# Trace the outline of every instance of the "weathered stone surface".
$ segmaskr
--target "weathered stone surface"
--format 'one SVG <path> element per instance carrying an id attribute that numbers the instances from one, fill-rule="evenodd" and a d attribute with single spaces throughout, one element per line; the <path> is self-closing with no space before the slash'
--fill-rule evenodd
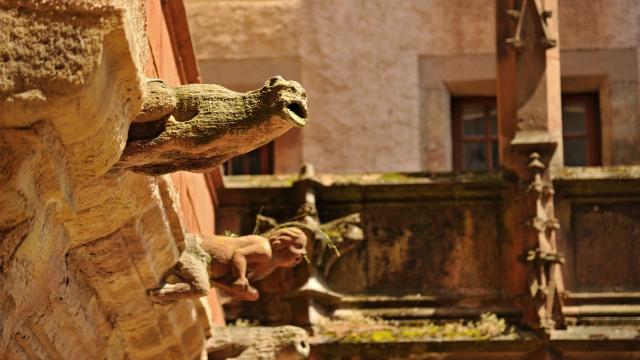
<path id="1" fill-rule="evenodd" d="M 512 198 L 501 175 L 402 174 L 318 175 L 317 204 L 321 218 L 332 219 L 358 210 L 363 216 L 366 243 L 340 260 L 329 277 L 328 288 L 352 294 L 329 293 L 314 298 L 317 319 L 328 315 L 362 314 L 397 321 L 400 327 L 426 319 L 477 319 L 481 311 L 493 311 L 517 328 L 523 319 L 522 300 L 529 296 L 530 288 L 508 291 L 511 276 L 523 276 L 524 265 L 505 251 L 512 245 L 504 228 L 505 206 Z M 387 333 L 368 332 L 370 337 L 350 338 L 351 343 L 321 339 L 312 346 L 318 358 L 348 359 L 355 355 L 365 359 L 422 358 L 480 359 L 491 358 L 543 358 L 545 351 L 557 352 L 569 358 L 578 359 L 590 352 L 603 358 L 620 359 L 634 358 L 640 348 L 637 340 L 640 317 L 637 259 L 638 255 L 638 216 L 640 166 L 565 168 L 558 171 L 554 182 L 556 213 L 561 225 L 558 233 L 558 249 L 567 260 L 563 268 L 566 289 L 561 310 L 569 326 L 566 330 L 553 330 L 550 338 L 527 333 L 522 339 L 496 339 L 482 343 L 477 341 L 394 339 Z M 252 215 L 258 212 L 276 218 L 291 218 L 297 209 L 289 200 L 297 194 L 293 176 L 228 177 L 226 187 L 219 195 L 220 204 L 217 221 L 220 230 L 250 231 L 253 227 Z M 260 299 L 251 310 L 229 304 L 227 316 L 255 319 L 263 323 L 278 324 L 310 319 L 300 315 L 309 312 L 309 307 L 299 308 L 290 291 L 298 278 L 290 275 L 277 278 L 282 296 Z"/>
<path id="2" fill-rule="evenodd" d="M 424 206 L 417 203 L 395 206 L 388 204 L 377 206 L 373 205 L 364 207 L 364 216 L 363 223 L 367 224 L 365 236 L 367 243 L 366 255 L 367 259 L 366 292 L 409 294 L 413 293 L 460 292 L 470 295 L 495 291 L 499 288 L 501 268 L 499 258 L 500 246 L 498 220 L 495 216 L 499 211 L 500 207 L 499 203 L 472 204 L 459 201 L 455 203 L 432 204 Z M 331 285 L 336 280 L 335 289 L 341 291 L 351 291 L 347 274 L 350 269 L 344 262 L 340 262 L 329 280 Z M 347 267 L 340 272 L 342 263 Z"/>
<path id="3" fill-rule="evenodd" d="M 184 215 L 181 208 L 179 195 L 174 188 L 171 176 L 168 175 L 157 177 L 161 199 L 164 207 L 164 212 L 170 227 L 172 235 L 180 251 L 184 250 L 184 235 L 186 231 L 186 226 L 182 220 Z"/>
<path id="4" fill-rule="evenodd" d="M 497 175 L 463 175 L 391 174 L 318 175 L 315 189 L 320 219 L 338 219 L 355 211 L 361 214 L 365 241 L 353 250 L 341 256 L 321 283 L 326 289 L 311 286 L 300 289 L 311 272 L 319 275 L 312 252 L 310 270 L 276 274 L 257 285 L 268 295 L 253 307 L 228 305 L 230 319 L 236 317 L 257 319 L 265 324 L 287 324 L 308 325 L 312 315 L 307 302 L 296 300 L 309 296 L 320 314 L 343 308 L 365 307 L 375 316 L 395 318 L 472 318 L 484 311 L 494 311 L 503 316 L 518 317 L 512 295 L 504 294 L 505 268 L 519 265 L 516 259 L 502 259 L 502 251 L 506 243 L 501 227 L 502 195 L 504 184 Z M 254 225 L 250 218 L 263 208 L 262 214 L 276 218 L 288 219 L 294 216 L 297 206 L 288 199 L 299 195 L 299 183 L 291 184 L 292 177 L 274 176 L 271 188 L 270 176 L 258 177 L 231 177 L 226 179 L 226 188 L 219 193 L 220 204 L 217 221 L 218 230 L 249 231 Z M 376 302 L 371 299 L 383 294 L 389 298 Z M 344 300 L 354 294 L 359 300 Z M 411 301 L 404 299 L 411 296 L 419 298 Z M 242 219 L 238 225 L 233 219 Z"/>
<path id="5" fill-rule="evenodd" d="M 108 172 L 120 157 L 126 142 L 129 125 L 142 106 L 141 73 L 147 46 L 143 3 L 116 0 L 74 1 L 0 1 L 0 170 L 0 355 L 12 359 L 39 358 L 48 359 L 143 358 L 165 353 L 174 358 L 192 359 L 201 355 L 207 327 L 200 302 L 187 302 L 167 308 L 158 308 L 147 298 L 146 289 L 158 283 L 161 275 L 177 261 L 178 251 L 174 237 L 180 227 L 175 204 L 170 203 L 171 185 L 165 181 L 127 172 Z"/>
<path id="6" fill-rule="evenodd" d="M 159 197 L 156 180 L 152 178 L 131 173 L 125 173 L 115 176 L 109 175 L 86 182 L 83 187 L 76 189 L 75 208 L 75 213 L 65 221 L 65 225 L 73 239 L 73 247 L 80 245 L 88 241 L 94 240 L 114 232 L 127 223 L 131 221 L 132 217 L 141 215 L 147 211 Z"/>
<path id="7" fill-rule="evenodd" d="M 292 326 L 270 327 L 233 327 L 216 328 L 213 335 L 207 342 L 207 350 L 210 359 L 218 360 L 227 359 L 246 360 L 307 359 L 310 349 L 307 333 L 304 329 Z"/>
<path id="8" fill-rule="evenodd" d="M 561 227 L 558 243 L 567 260 L 563 271 L 567 290 L 573 293 L 591 293 L 636 292 L 640 290 L 640 269 L 637 259 L 640 254 L 640 225 L 638 221 L 640 214 L 640 195 L 638 183 L 640 176 L 640 166 L 629 166 L 625 167 L 593 168 L 568 168 L 558 173 L 555 183 L 557 195 L 557 211 Z"/>
<path id="9" fill-rule="evenodd" d="M 2 90 L 0 97 L 3 114 L 0 125 L 4 127 L 29 127 L 39 120 L 47 119 L 53 124 L 65 146 L 75 144 L 69 152 L 93 151 L 94 167 L 83 167 L 83 171 L 106 171 L 117 158 L 126 137 L 126 120 L 132 111 L 138 111 L 140 90 L 137 69 L 133 60 L 138 60 L 139 44 L 129 46 L 128 37 L 135 38 L 133 26 L 140 26 L 140 13 L 136 6 L 117 1 L 81 2 L 70 4 L 35 2 L 23 2 L 15 3 L 10 1 L 2 7 L 3 33 L 10 45 L 2 48 L 5 65 L 2 70 Z M 97 130 L 111 132 L 113 136 L 89 139 Z M 55 17 L 48 16 L 51 11 L 57 11 Z M 100 107 L 100 112 L 90 111 Z M 130 14 L 128 20 L 122 15 Z"/>
<path id="10" fill-rule="evenodd" d="M 0 145 L 2 152 L 0 163 L 3 170 L 0 179 L 3 185 L 0 189 L 0 206 L 3 210 L 0 220 L 0 229 L 8 229 L 29 218 L 29 214 L 33 213 L 39 201 L 49 201 L 56 202 L 63 207 L 73 205 L 73 181 L 68 171 L 67 160 L 64 156 L 64 148 L 61 144 L 57 132 L 49 123 L 41 122 L 28 129 L 6 129 L 0 135 Z"/>
<path id="11" fill-rule="evenodd" d="M 0 350 L 3 354 L 17 338 L 25 338 L 19 343 L 20 353 L 35 352 L 40 358 L 80 358 L 97 357 L 111 332 L 110 326 L 105 326 L 103 310 L 92 308 L 96 300 L 95 292 L 80 279 L 74 266 L 66 263 L 65 253 L 69 240 L 64 228 L 55 219 L 55 206 L 51 206 L 36 212 L 34 219 L 4 233 L 2 237 L 2 251 L 13 251 L 1 259 L 0 303 L 2 307 L 0 339 Z M 11 239 L 16 237 L 21 240 L 17 243 Z"/>
<path id="12" fill-rule="evenodd" d="M 199 326 L 197 318 L 190 316 L 185 320 L 178 322 L 180 306 L 173 306 L 168 309 L 155 306 L 147 296 L 147 289 L 159 282 L 161 277 L 177 259 L 177 251 L 170 235 L 153 236 L 140 230 L 140 225 L 131 224 L 111 235 L 74 248 L 69 259 L 77 264 L 88 284 L 96 289 L 101 303 L 107 312 L 116 318 L 116 325 L 123 336 L 127 352 L 139 356 L 146 357 L 177 342 L 185 357 L 194 350 L 187 347 L 179 340 L 183 334 L 179 331 L 190 332 L 198 339 L 204 341 L 204 331 Z M 148 217 L 154 221 L 158 219 L 156 214 L 151 213 Z M 200 331 L 195 334 L 190 328 L 197 325 Z M 166 249 L 162 249 L 162 242 L 166 243 Z M 190 302 L 190 307 L 196 305 Z"/>

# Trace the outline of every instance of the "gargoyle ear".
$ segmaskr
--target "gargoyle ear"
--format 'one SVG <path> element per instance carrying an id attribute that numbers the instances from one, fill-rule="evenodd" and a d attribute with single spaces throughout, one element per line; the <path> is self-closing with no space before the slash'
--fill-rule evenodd
<path id="1" fill-rule="evenodd" d="M 273 86 L 277 84 L 278 82 L 283 81 L 284 81 L 284 78 L 280 77 L 282 76 L 277 75 L 268 80 L 268 84 L 269 86 Z"/>

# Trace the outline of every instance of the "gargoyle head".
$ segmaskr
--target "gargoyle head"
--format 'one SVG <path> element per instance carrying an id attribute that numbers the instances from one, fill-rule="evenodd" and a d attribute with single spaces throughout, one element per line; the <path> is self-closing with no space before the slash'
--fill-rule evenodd
<path id="1" fill-rule="evenodd" d="M 265 82 L 263 87 L 258 90 L 262 95 L 266 103 L 272 103 L 274 115 L 279 113 L 283 119 L 294 122 L 298 126 L 302 126 L 306 125 L 308 115 L 307 108 L 307 97 L 306 92 L 299 83 L 292 81 L 287 81 L 278 75 Z"/>
<path id="2" fill-rule="evenodd" d="M 269 240 L 272 250 L 274 260 L 279 267 L 292 267 L 297 265 L 306 256 L 307 236 L 302 230 L 294 227 L 275 229 L 266 234 Z"/>
<path id="3" fill-rule="evenodd" d="M 245 93 L 238 93 L 217 85 L 195 84 L 173 87 L 157 80 L 148 82 L 142 111 L 130 127 L 128 140 L 119 163 L 115 167 L 151 175 L 159 175 L 181 170 L 199 172 L 209 171 L 232 157 L 248 152 L 273 140 L 294 126 L 304 126 L 308 118 L 306 91 L 296 81 L 286 81 L 280 75 L 270 79 L 259 89 Z"/>

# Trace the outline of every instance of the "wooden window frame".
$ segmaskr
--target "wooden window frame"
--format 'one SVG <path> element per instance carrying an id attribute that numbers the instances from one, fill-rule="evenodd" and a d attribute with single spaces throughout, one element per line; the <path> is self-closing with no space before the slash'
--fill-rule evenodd
<path id="1" fill-rule="evenodd" d="M 563 144 L 565 139 L 585 138 L 587 141 L 587 166 L 602 166 L 601 126 L 598 93 L 562 93 L 562 106 L 573 104 L 584 104 L 586 123 L 586 134 L 582 135 L 574 134 L 566 134 L 563 126 Z"/>
<path id="2" fill-rule="evenodd" d="M 453 166 L 455 171 L 467 171 L 464 167 L 464 151 L 463 147 L 465 142 L 484 142 L 487 164 L 487 171 L 492 172 L 498 170 L 498 164 L 493 164 L 493 155 L 492 142 L 498 142 L 497 129 L 497 119 L 496 122 L 496 135 L 490 135 L 490 125 L 489 118 L 491 109 L 496 110 L 496 97 L 452 97 L 452 133 L 453 155 Z M 463 134 L 462 114 L 464 106 L 472 104 L 483 104 L 484 126 L 484 135 L 480 136 L 471 136 Z"/>
<path id="3" fill-rule="evenodd" d="M 274 174 L 274 143 L 273 141 L 252 151 L 253 152 L 257 152 L 259 157 L 259 168 L 258 172 L 251 172 L 249 161 L 248 162 L 249 153 L 237 156 L 231 159 L 224 164 L 225 175 L 259 175 Z M 233 164 L 239 162 L 242 169 L 239 173 L 233 173 Z"/>
<path id="4" fill-rule="evenodd" d="M 489 116 L 491 109 L 496 109 L 496 97 L 451 97 L 452 119 L 453 167 L 455 171 L 467 171 L 464 167 L 464 142 L 484 142 L 487 162 L 487 172 L 498 171 L 498 167 L 494 164 L 491 143 L 497 140 L 497 135 L 490 135 L 490 129 Z M 585 138 L 587 142 L 587 166 L 602 166 L 601 124 L 598 93 L 562 93 L 562 105 L 576 104 L 583 105 L 585 110 L 586 134 L 565 134 L 563 128 L 563 140 L 574 138 Z M 484 109 L 484 120 L 485 130 L 483 136 L 471 136 L 463 134 L 462 116 L 464 107 L 473 104 L 482 104 Z"/>

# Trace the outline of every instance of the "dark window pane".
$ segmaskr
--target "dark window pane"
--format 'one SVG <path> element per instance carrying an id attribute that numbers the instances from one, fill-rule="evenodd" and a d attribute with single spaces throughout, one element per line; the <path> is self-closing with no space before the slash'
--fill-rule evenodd
<path id="1" fill-rule="evenodd" d="M 492 109 L 489 113 L 489 119 L 488 117 L 489 125 L 489 134 L 492 135 L 496 135 L 497 133 L 497 113 L 495 109 Z"/>
<path id="2" fill-rule="evenodd" d="M 243 174 L 242 162 L 237 160 L 231 160 L 230 159 L 226 166 L 226 174 L 229 175 Z"/>
<path id="3" fill-rule="evenodd" d="M 231 166 L 231 174 L 237 175 L 260 174 L 261 172 L 260 163 L 260 159 L 259 148 L 248 153 L 234 158 L 230 160 Z"/>
<path id="4" fill-rule="evenodd" d="M 586 117 L 585 110 L 583 106 L 564 106 L 562 111 L 563 121 L 563 134 L 586 134 Z"/>
<path id="5" fill-rule="evenodd" d="M 499 155 L 498 142 L 496 141 L 492 141 L 491 143 L 492 159 L 492 163 L 493 169 L 491 170 L 495 170 L 499 169 L 500 164 L 499 161 Z"/>
<path id="6" fill-rule="evenodd" d="M 463 108 L 462 116 L 463 130 L 464 135 L 485 135 L 484 120 L 484 108 L 483 104 L 476 104 L 472 103 L 470 104 L 465 104 Z"/>
<path id="7" fill-rule="evenodd" d="M 564 139 L 564 162 L 565 166 L 587 166 L 587 141 L 584 137 L 580 139 Z"/>
<path id="8" fill-rule="evenodd" d="M 272 144 L 267 144 L 248 153 L 234 157 L 225 164 L 225 173 L 228 175 L 248 175 L 267 174 L 272 173 L 272 165 L 270 165 L 272 157 Z"/>
<path id="9" fill-rule="evenodd" d="M 260 149 L 256 149 L 248 153 L 249 167 L 249 174 L 260 174 L 261 170 L 260 153 Z"/>
<path id="10" fill-rule="evenodd" d="M 463 144 L 463 148 L 464 170 L 473 171 L 478 171 L 487 170 L 486 152 L 485 143 L 481 142 L 468 142 Z"/>

